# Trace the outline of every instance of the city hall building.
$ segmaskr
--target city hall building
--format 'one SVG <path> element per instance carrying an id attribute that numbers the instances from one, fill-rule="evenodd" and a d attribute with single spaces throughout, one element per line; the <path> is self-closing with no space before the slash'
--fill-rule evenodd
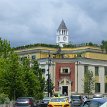
<path id="1" fill-rule="evenodd" d="M 43 45 L 36 45 L 21 47 L 17 47 L 15 51 L 20 57 L 20 61 L 21 60 L 24 58 L 28 58 L 31 60 L 38 60 L 41 70 L 42 68 L 43 75 L 45 78 L 46 81 L 48 78 L 47 74 L 49 73 L 52 81 L 54 84 L 54 92 L 57 93 L 71 95 L 71 93 L 84 93 L 84 80 L 83 82 L 85 71 L 89 70 L 92 71 L 95 79 L 95 90 L 93 90 L 93 93 L 97 92 L 102 93 L 107 93 L 107 54 L 104 52 L 102 52 L 101 48 L 97 46 L 91 46 L 83 45 L 85 46 L 68 47 L 64 47 L 64 45 L 69 45 L 69 33 L 67 28 L 63 20 L 62 21 L 58 28 L 56 38 L 56 45 L 59 46 L 59 47 Z"/>

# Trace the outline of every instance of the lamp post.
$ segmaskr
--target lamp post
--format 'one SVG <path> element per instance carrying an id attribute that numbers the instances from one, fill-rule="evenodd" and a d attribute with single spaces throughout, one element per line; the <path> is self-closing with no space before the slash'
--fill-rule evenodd
<path id="1" fill-rule="evenodd" d="M 50 97 L 50 77 L 49 70 L 51 63 L 50 55 L 49 53 L 48 60 L 48 97 Z"/>
<path id="2" fill-rule="evenodd" d="M 78 92 L 78 60 L 77 62 L 77 94 Z"/>

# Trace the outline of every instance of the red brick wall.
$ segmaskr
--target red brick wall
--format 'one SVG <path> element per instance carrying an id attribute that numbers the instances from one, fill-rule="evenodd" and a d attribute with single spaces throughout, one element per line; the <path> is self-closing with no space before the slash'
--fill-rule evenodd
<path id="1" fill-rule="evenodd" d="M 59 85 L 58 87 L 58 82 L 59 82 L 61 78 L 65 77 L 69 78 L 72 82 L 71 86 L 72 85 L 71 87 L 73 88 L 70 90 L 75 91 L 75 63 L 56 63 L 55 74 L 55 91 L 56 91 L 60 90 L 58 89 Z M 65 75 L 66 74 L 61 75 L 63 74 L 60 74 L 61 67 L 69 67 L 70 69 L 70 74 L 69 75 L 67 74 Z"/>

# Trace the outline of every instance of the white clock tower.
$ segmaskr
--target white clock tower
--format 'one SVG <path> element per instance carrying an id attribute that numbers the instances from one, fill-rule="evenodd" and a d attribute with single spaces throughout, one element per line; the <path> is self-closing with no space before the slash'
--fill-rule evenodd
<path id="1" fill-rule="evenodd" d="M 68 45 L 68 30 L 66 26 L 64 21 L 62 20 L 61 24 L 60 24 L 58 29 L 57 30 L 56 44 L 60 46 L 61 47 L 63 47 L 64 43 L 66 45 Z"/>

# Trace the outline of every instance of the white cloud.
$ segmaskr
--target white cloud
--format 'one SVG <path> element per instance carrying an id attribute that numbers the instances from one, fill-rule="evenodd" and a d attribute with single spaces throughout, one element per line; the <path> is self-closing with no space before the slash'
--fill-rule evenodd
<path id="1" fill-rule="evenodd" d="M 13 46 L 16 46 L 35 43 L 55 43 L 56 35 L 56 31 L 62 19 L 64 19 L 65 22 L 69 30 L 69 33 L 71 37 L 71 41 L 75 42 L 76 43 L 80 43 L 90 41 L 97 43 L 98 43 L 103 40 L 106 39 L 107 29 L 106 31 L 107 25 L 107 16 L 106 11 L 107 13 L 107 6 L 106 8 L 107 1 L 105 0 L 80 0 L 82 1 L 76 0 L 27 0 L 1 0 L 0 3 L 0 33 L 1 37 L 6 39 L 10 41 Z"/>

